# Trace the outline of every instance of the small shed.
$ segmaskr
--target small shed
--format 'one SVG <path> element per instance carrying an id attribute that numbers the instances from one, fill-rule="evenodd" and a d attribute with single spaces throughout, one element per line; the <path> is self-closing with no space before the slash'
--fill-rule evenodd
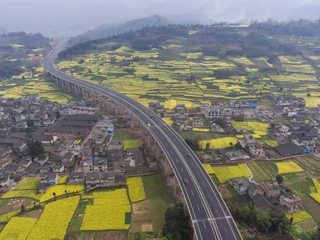
<path id="1" fill-rule="evenodd" d="M 305 148 L 302 148 L 303 152 L 309 154 L 311 154 L 313 152 L 307 148 L 303 147 Z"/>
<path id="2" fill-rule="evenodd" d="M 255 104 L 251 104 L 248 106 L 252 109 L 256 109 L 256 105 Z"/>

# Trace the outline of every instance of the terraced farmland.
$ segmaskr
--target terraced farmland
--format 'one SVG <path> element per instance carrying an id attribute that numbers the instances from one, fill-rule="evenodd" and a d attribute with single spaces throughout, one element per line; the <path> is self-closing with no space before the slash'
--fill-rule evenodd
<path id="1" fill-rule="evenodd" d="M 196 108 L 202 102 L 211 98 L 232 99 L 259 99 L 262 94 L 269 93 L 281 94 L 290 89 L 292 95 L 301 97 L 305 97 L 308 106 L 315 106 L 319 101 L 320 89 L 316 75 L 317 69 L 316 65 L 310 63 L 311 59 L 304 56 L 279 53 L 279 64 L 271 64 L 268 53 L 260 53 L 260 57 L 254 56 L 233 55 L 228 52 L 234 43 L 228 38 L 221 39 L 219 34 L 232 34 L 242 41 L 245 45 L 250 45 L 252 40 L 244 38 L 240 33 L 250 33 L 250 29 L 242 27 L 235 29 L 224 29 L 222 33 L 220 29 L 208 27 L 202 28 L 168 27 L 143 29 L 137 32 L 141 35 L 122 35 L 117 38 L 110 38 L 94 44 L 96 51 L 80 52 L 59 56 L 65 56 L 59 64 L 59 68 L 67 73 L 117 90 L 137 100 L 145 105 L 152 101 L 161 101 L 167 109 L 173 109 L 176 104 L 185 104 L 189 108 Z M 158 38 L 162 31 L 166 34 L 166 38 L 157 41 L 156 45 L 142 45 L 154 38 Z M 221 52 L 214 47 L 218 44 L 222 46 Z M 280 64 L 281 71 L 276 70 Z M 136 40 L 141 42 L 137 47 Z M 272 52 L 279 51 L 272 48 Z M 148 38 L 144 37 L 148 33 Z M 176 31 L 174 35 L 172 31 Z"/>

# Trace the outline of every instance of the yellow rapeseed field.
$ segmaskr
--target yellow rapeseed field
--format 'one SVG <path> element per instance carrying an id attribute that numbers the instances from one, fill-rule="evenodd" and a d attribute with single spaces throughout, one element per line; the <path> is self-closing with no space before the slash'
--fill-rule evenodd
<path id="1" fill-rule="evenodd" d="M 94 205 L 87 205 L 83 219 L 80 230 L 88 231 L 89 230 L 125 230 L 129 229 L 130 225 L 130 220 L 126 223 L 126 213 L 131 213 L 131 206 L 128 197 L 126 189 L 122 188 L 123 189 L 119 189 L 103 192 L 95 192 L 91 195 L 88 195 L 83 198 L 94 198 Z"/>
<path id="2" fill-rule="evenodd" d="M 294 224 L 306 221 L 312 219 L 312 218 L 313 217 L 304 210 L 300 210 L 302 211 L 292 213 L 288 213 L 287 212 L 286 217 L 289 219 L 293 218 L 293 224 Z"/>
<path id="3" fill-rule="evenodd" d="M 38 178 L 26 178 L 14 188 L 10 191 L 4 194 L 1 198 L 17 198 L 22 197 L 31 198 L 37 200 L 39 200 L 41 196 L 40 194 L 37 194 L 38 188 L 40 184 L 40 179 Z"/>
<path id="4" fill-rule="evenodd" d="M 27 190 L 34 189 L 38 190 L 40 183 L 40 179 L 38 178 L 27 178 L 25 179 L 14 188 L 13 190 Z"/>
<path id="5" fill-rule="evenodd" d="M 315 187 L 312 187 L 310 195 L 314 200 L 320 204 L 320 183 L 314 178 L 312 178 L 312 179 L 314 186 Z"/>
<path id="6" fill-rule="evenodd" d="M 124 150 L 128 149 L 129 148 L 140 148 L 142 146 L 142 142 L 138 139 L 134 140 L 124 140 Z"/>
<path id="7" fill-rule="evenodd" d="M 28 236 L 27 240 L 45 240 L 60 239 L 64 239 L 68 226 L 77 207 L 79 202 L 80 198 L 79 196 L 74 196 L 52 202 L 46 205 L 43 212 Z"/>
<path id="8" fill-rule="evenodd" d="M 58 181 L 58 185 L 62 185 L 66 183 L 68 178 L 68 176 L 64 176 L 60 177 Z"/>
<path id="9" fill-rule="evenodd" d="M 21 212 L 21 208 L 20 208 L 16 210 L 5 214 L 0 215 L 0 223 L 4 223 L 8 222 L 11 218 L 16 216 Z"/>
<path id="10" fill-rule="evenodd" d="M 193 128 L 192 131 L 199 132 L 208 132 L 211 130 L 208 128 Z"/>
<path id="11" fill-rule="evenodd" d="M 264 140 L 263 142 L 267 144 L 269 146 L 273 147 L 277 147 L 278 146 L 278 142 L 274 140 Z"/>
<path id="12" fill-rule="evenodd" d="M 141 177 L 129 177 L 131 178 L 127 178 L 126 182 L 127 182 L 129 194 L 132 203 L 133 202 L 138 202 L 144 200 L 146 197 L 145 193 L 144 188 L 143 182 Z"/>
<path id="13" fill-rule="evenodd" d="M 72 193 L 76 193 L 80 192 L 84 190 L 84 185 L 56 185 L 47 188 L 45 193 L 42 196 L 40 200 L 40 202 L 44 202 L 50 199 L 54 198 L 53 193 L 55 193 L 57 197 L 58 196 L 66 194 L 65 190 L 66 191 L 70 194 Z"/>
<path id="14" fill-rule="evenodd" d="M 203 164 L 204 169 L 206 170 L 208 174 L 215 174 L 215 172 L 211 165 L 209 164 Z"/>
<path id="15" fill-rule="evenodd" d="M 301 172 L 305 171 L 297 164 L 293 162 L 289 161 L 288 162 L 284 162 L 276 163 L 278 170 L 278 174 L 283 174 L 290 173 Z"/>
<path id="16" fill-rule="evenodd" d="M 250 175 L 250 173 L 246 165 L 244 164 L 237 164 L 239 165 L 227 166 L 212 167 L 216 176 L 220 183 L 224 183 L 227 182 L 230 178 L 234 178 L 242 176 L 247 177 L 251 176 Z"/>
<path id="17" fill-rule="evenodd" d="M 232 122 L 232 126 L 236 129 L 245 129 L 249 131 L 255 131 L 256 134 L 262 135 L 266 135 L 267 131 L 268 133 L 268 128 L 271 126 L 267 123 L 255 122 Z"/>
<path id="18" fill-rule="evenodd" d="M 41 196 L 42 195 L 38 194 L 37 193 L 38 190 L 14 190 L 14 189 L 4 194 L 1 198 L 18 198 L 22 197 L 29 198 L 37 200 L 40 200 Z"/>
<path id="19" fill-rule="evenodd" d="M 237 138 L 233 137 L 226 137 L 224 138 L 220 138 L 207 140 L 203 140 L 199 141 L 200 148 L 202 149 L 206 149 L 206 144 L 209 143 L 210 143 L 210 148 L 217 149 L 227 148 L 231 147 L 230 142 L 233 144 L 232 146 L 236 145 L 238 142 Z"/>
<path id="20" fill-rule="evenodd" d="M 165 117 L 161 119 L 168 124 L 170 127 L 174 122 L 172 118 L 173 117 Z"/>
<path id="21" fill-rule="evenodd" d="M 8 223 L 0 234 L 0 239 L 9 240 L 25 240 L 27 237 L 29 233 L 35 224 L 37 220 L 36 218 L 13 217 Z"/>

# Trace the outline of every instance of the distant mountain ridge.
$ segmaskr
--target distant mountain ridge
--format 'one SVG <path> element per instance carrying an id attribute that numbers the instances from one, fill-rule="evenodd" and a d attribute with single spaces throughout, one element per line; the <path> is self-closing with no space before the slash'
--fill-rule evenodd
<path id="1" fill-rule="evenodd" d="M 67 44 L 72 45 L 82 42 L 95 39 L 105 38 L 113 35 L 118 34 L 124 33 L 130 31 L 135 31 L 148 26 L 155 26 L 168 25 L 170 21 L 158 15 L 153 15 L 145 18 L 141 18 L 133 20 L 123 23 L 111 23 L 103 24 L 78 36 L 70 38 L 69 43 Z"/>

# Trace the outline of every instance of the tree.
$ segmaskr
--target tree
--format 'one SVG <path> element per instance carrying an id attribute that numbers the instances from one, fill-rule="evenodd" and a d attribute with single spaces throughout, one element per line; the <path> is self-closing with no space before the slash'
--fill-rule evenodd
<path id="1" fill-rule="evenodd" d="M 53 196 L 55 199 L 56 201 L 56 193 L 55 192 L 51 193 L 53 194 Z"/>
<path id="2" fill-rule="evenodd" d="M 283 183 L 283 179 L 284 180 L 282 175 L 277 175 L 276 178 L 276 180 L 279 185 Z"/>
<path id="3" fill-rule="evenodd" d="M 309 97 L 312 95 L 309 93 L 306 95 Z"/>
<path id="4" fill-rule="evenodd" d="M 21 212 L 24 212 L 25 210 L 25 208 L 23 204 L 21 204 Z"/>
<path id="5" fill-rule="evenodd" d="M 34 121 L 29 119 L 28 121 L 27 119 L 27 126 L 29 127 L 33 127 L 34 125 Z"/>
<path id="6" fill-rule="evenodd" d="M 45 151 L 43 146 L 41 142 L 39 141 L 34 141 L 30 140 L 30 142 L 29 140 L 27 144 L 29 152 L 29 153 L 31 156 L 32 157 L 37 157 L 42 154 L 44 154 Z"/>
<path id="7" fill-rule="evenodd" d="M 189 216 L 185 214 L 182 203 L 178 203 L 168 209 L 165 214 L 165 225 L 162 232 L 164 237 L 168 239 L 177 240 L 187 240 L 192 239 L 192 229 L 189 225 Z"/>
<path id="8" fill-rule="evenodd" d="M 210 149 L 210 143 L 207 143 L 206 146 L 206 151 L 209 151 Z"/>
<path id="9" fill-rule="evenodd" d="M 57 119 L 61 117 L 61 115 L 59 111 L 59 109 L 56 113 L 56 117 Z"/>

